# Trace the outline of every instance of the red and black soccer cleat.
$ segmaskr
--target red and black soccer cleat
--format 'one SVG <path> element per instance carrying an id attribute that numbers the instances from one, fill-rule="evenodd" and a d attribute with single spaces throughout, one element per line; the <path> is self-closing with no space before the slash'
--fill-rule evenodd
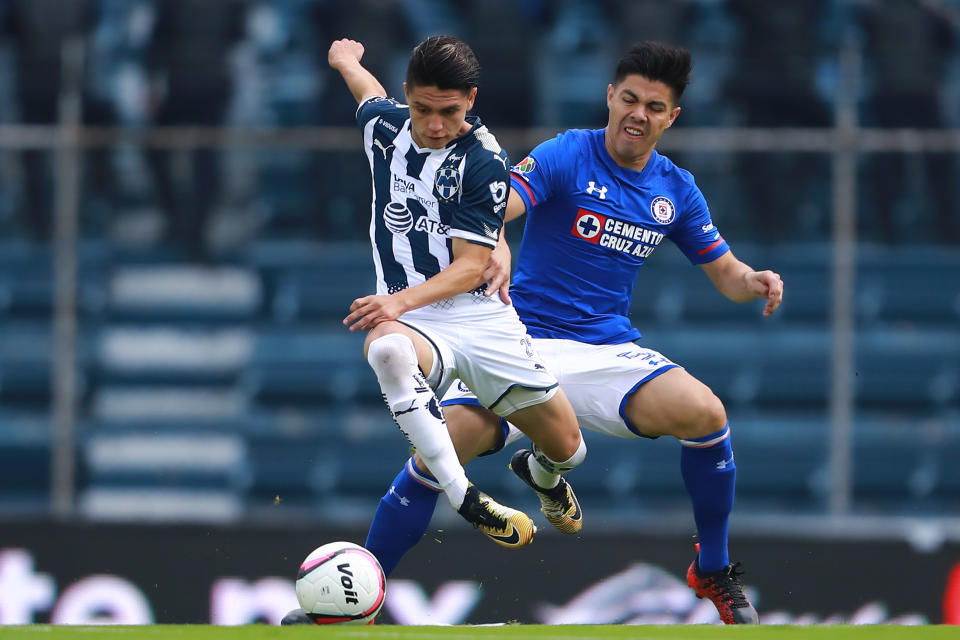
<path id="1" fill-rule="evenodd" d="M 721 619 L 726 624 L 759 624 L 758 613 L 744 594 L 741 580 L 742 570 L 739 562 L 730 564 L 717 571 L 706 573 L 700 571 L 696 557 L 687 571 L 687 583 L 695 592 L 698 598 L 707 598 L 713 602 L 717 609 Z M 699 553 L 699 543 L 696 549 Z"/>

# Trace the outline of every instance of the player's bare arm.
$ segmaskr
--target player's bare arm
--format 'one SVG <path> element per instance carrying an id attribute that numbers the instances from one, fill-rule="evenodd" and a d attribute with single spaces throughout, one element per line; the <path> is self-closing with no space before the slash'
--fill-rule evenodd
<path id="1" fill-rule="evenodd" d="M 328 62 L 330 66 L 340 72 L 348 88 L 358 104 L 373 96 L 386 96 L 386 92 L 381 84 L 360 62 L 364 53 L 364 46 L 359 42 L 348 39 L 340 39 L 332 43 L 328 52 Z"/>
<path id="2" fill-rule="evenodd" d="M 495 292 L 499 293 L 501 301 L 508 305 L 512 303 L 509 293 L 510 277 L 512 266 L 512 257 L 510 249 L 505 237 L 505 233 L 501 233 L 497 247 L 492 252 L 483 276 L 488 285 L 484 295 L 488 297 L 492 296 Z M 508 222 L 522 216 L 526 210 L 526 206 L 522 198 L 516 190 L 511 187 L 505 214 L 504 221 Z"/>
<path id="3" fill-rule="evenodd" d="M 767 302 L 763 311 L 763 316 L 767 317 L 774 313 L 781 303 L 783 295 L 783 283 L 780 275 L 770 270 L 756 271 L 736 258 L 730 251 L 722 256 L 701 266 L 718 290 L 727 298 L 736 302 L 747 302 L 759 298 L 765 298 Z"/>
<path id="4" fill-rule="evenodd" d="M 453 238 L 454 259 L 447 268 L 422 283 L 389 295 L 372 295 L 359 298 L 352 303 L 350 308 L 351 312 L 342 322 L 351 331 L 371 329 L 382 322 L 395 320 L 404 313 L 456 295 L 474 290 L 484 282 L 483 275 L 491 251 L 489 247 L 468 242 L 460 238 Z"/>

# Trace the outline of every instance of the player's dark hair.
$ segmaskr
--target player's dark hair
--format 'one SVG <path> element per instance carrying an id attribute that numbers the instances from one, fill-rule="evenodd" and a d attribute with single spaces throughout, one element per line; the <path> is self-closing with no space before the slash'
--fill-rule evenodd
<path id="1" fill-rule="evenodd" d="M 672 89 L 674 104 L 677 104 L 690 81 L 690 75 L 692 67 L 691 56 L 688 50 L 671 44 L 654 41 L 645 41 L 633 45 L 617 64 L 614 80 L 614 86 L 632 74 L 641 75 L 649 80 L 662 82 Z"/>
<path id="2" fill-rule="evenodd" d="M 478 85 L 480 66 L 472 49 L 464 42 L 452 36 L 432 36 L 423 41 L 414 48 L 409 61 L 406 77 L 407 87 L 434 86 L 442 90 L 456 89 L 467 93 Z"/>

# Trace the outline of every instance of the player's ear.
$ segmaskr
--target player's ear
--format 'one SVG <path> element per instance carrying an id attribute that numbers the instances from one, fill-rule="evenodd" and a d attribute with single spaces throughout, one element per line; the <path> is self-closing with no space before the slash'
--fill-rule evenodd
<path id="1" fill-rule="evenodd" d="M 403 88 L 405 97 L 405 101 L 409 104 L 409 96 L 408 87 L 406 82 L 403 82 Z"/>
<path id="2" fill-rule="evenodd" d="M 477 87 L 473 87 L 467 96 L 467 104 L 466 111 L 470 111 L 473 107 L 478 90 Z"/>
<path id="3" fill-rule="evenodd" d="M 670 118 L 667 125 L 668 129 L 672 125 L 678 116 L 682 108 L 678 106 L 672 110 Z"/>
<path id="4" fill-rule="evenodd" d="M 611 106 L 615 90 L 614 84 L 608 84 L 607 90 L 607 94 L 606 99 L 608 108 Z"/>

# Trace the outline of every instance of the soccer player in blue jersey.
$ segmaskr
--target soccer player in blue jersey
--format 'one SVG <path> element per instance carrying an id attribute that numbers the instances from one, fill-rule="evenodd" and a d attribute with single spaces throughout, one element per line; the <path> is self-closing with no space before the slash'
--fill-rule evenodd
<path id="1" fill-rule="evenodd" d="M 559 475 L 582 462 L 586 450 L 573 409 L 554 377 L 532 349 L 529 335 L 513 307 L 494 296 L 485 296 L 483 273 L 500 236 L 509 191 L 506 153 L 476 116 L 467 116 L 476 96 L 479 65 L 469 45 L 455 38 L 437 35 L 420 43 L 412 52 L 404 85 L 407 105 L 388 98 L 380 82 L 361 65 L 362 43 L 346 39 L 333 42 L 327 55 L 330 66 L 338 70 L 358 104 L 357 117 L 371 171 L 373 191 L 370 232 L 377 278 L 377 293 L 356 298 L 343 322 L 351 330 L 367 331 L 364 349 L 395 422 L 417 451 L 419 463 L 408 462 L 409 473 L 446 496 L 457 512 L 495 542 L 507 548 L 529 544 L 536 528 L 528 515 L 498 504 L 469 483 L 450 439 L 438 399 L 457 378 L 466 383 L 482 404 L 518 427 L 539 446 L 525 469 L 556 506 L 558 523 L 578 531 L 583 517 L 570 485 Z"/>
<path id="2" fill-rule="evenodd" d="M 728 521 L 732 509 L 736 474 L 726 410 L 709 388 L 662 354 L 637 344 L 640 335 L 627 316 L 637 272 L 665 238 L 674 242 L 693 264 L 700 266 L 723 296 L 739 303 L 765 297 L 764 317 L 774 312 L 782 301 L 782 279 L 773 271 L 756 271 L 736 258 L 712 221 L 707 204 L 692 176 L 655 150 L 655 144 L 680 114 L 679 100 L 689 80 L 691 61 L 687 50 L 662 43 L 646 42 L 634 46 L 620 61 L 606 95 L 609 112 L 607 127 L 596 130 L 571 130 L 541 144 L 512 169 L 506 220 L 528 213 L 512 287 L 508 292 L 510 252 L 502 240 L 489 272 L 488 296 L 499 288 L 503 299 L 511 299 L 534 339 L 534 345 L 569 397 L 582 426 L 617 437 L 637 440 L 668 435 L 680 440 L 682 477 L 690 497 L 699 540 L 698 551 L 686 579 L 697 595 L 711 599 L 725 623 L 757 623 L 758 615 L 742 591 L 740 566 L 728 558 Z M 373 521 L 366 544 L 389 573 L 427 529 L 437 492 L 412 480 L 408 468 L 419 465 L 417 459 L 396 477 Z M 447 422 L 462 462 L 502 448 L 518 434 L 458 384 L 444 399 Z M 530 480 L 523 464 L 530 454 L 522 449 L 511 459 L 511 467 L 526 483 Z M 398 493 L 406 500 L 401 510 L 396 501 Z"/>

